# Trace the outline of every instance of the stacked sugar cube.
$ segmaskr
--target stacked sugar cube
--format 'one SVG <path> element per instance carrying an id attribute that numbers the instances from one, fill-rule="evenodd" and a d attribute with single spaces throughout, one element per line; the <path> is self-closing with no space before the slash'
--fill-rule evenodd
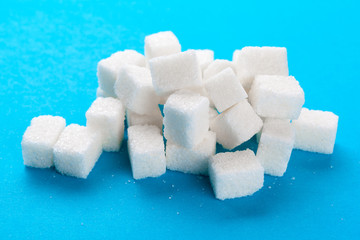
<path id="1" fill-rule="evenodd" d="M 99 86 L 96 91 L 97 98 L 91 105 L 85 115 L 87 121 L 86 126 L 71 124 L 67 126 L 63 117 L 45 115 L 34 118 L 24 134 L 22 142 L 23 159 L 26 166 L 42 168 L 55 167 L 57 171 L 63 174 L 80 178 L 87 178 L 103 151 L 118 151 L 123 141 L 126 121 L 128 138 L 127 142 L 133 177 L 137 179 L 162 176 L 167 169 L 192 174 L 208 175 L 217 198 L 221 200 L 251 195 L 263 187 L 264 175 L 282 176 L 286 171 L 293 148 L 327 154 L 331 154 L 334 147 L 338 121 L 338 116 L 330 112 L 316 111 L 303 108 L 305 97 L 299 82 L 289 74 L 286 48 L 278 47 L 245 47 L 234 52 L 232 61 L 221 59 L 214 59 L 214 52 L 210 50 L 181 50 L 181 46 L 176 36 L 171 31 L 154 33 L 145 38 L 145 56 L 133 50 L 120 51 L 98 62 L 97 74 Z M 255 135 L 258 141 L 258 148 L 256 154 L 250 149 L 243 151 L 231 151 Z M 216 154 L 217 142 L 230 151 Z"/>

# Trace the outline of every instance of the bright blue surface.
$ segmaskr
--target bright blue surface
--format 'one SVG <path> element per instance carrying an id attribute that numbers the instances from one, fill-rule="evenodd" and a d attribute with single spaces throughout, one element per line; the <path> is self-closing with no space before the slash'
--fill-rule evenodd
<path id="1" fill-rule="evenodd" d="M 66 1 L 58 3 L 44 3 L 25 1 L 1 1 L 0 6 L 0 200 L 0 239 L 12 238 L 17 239 L 100 239 L 104 237 L 121 239 L 156 238 L 223 238 L 250 239 L 264 237 L 271 239 L 360 239 L 360 204 L 359 109 L 358 105 L 360 67 L 359 3 L 355 1 L 348 1 L 315 3 L 311 1 L 286 1 L 275 3 L 271 1 L 251 1 L 235 4 L 235 1 L 221 1 L 215 4 L 190 1 L 155 3 L 151 1 L 123 3 L 75 3 Z M 281 178 L 266 177 L 264 188 L 250 197 L 233 200 L 220 201 L 215 199 L 208 179 L 169 171 L 161 178 L 133 181 L 125 143 L 120 153 L 104 153 L 86 181 L 60 175 L 53 169 L 42 170 L 23 167 L 20 144 L 22 135 L 32 118 L 42 114 L 64 115 L 68 123 L 85 124 L 85 112 L 95 98 L 97 84 L 96 65 L 99 60 L 118 50 L 133 49 L 143 52 L 144 36 L 161 30 L 171 30 L 178 36 L 183 48 L 212 48 L 217 58 L 231 59 L 233 50 L 249 45 L 287 46 L 290 73 L 298 79 L 305 92 L 307 108 L 334 111 L 340 118 L 334 154 L 329 156 L 298 151 L 294 151 L 285 176 Z M 257 147 L 251 142 L 250 147 Z"/>

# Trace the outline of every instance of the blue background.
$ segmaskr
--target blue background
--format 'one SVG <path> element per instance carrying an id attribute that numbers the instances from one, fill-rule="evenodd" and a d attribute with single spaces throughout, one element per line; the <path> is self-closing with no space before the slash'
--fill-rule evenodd
<path id="1" fill-rule="evenodd" d="M 182 1 L 84 2 L 54 1 L 50 3 L 39 1 L 1 1 L 0 7 L 0 238 L 29 239 L 69 238 L 67 239 L 129 238 L 222 238 L 315 239 L 360 239 L 360 212 L 359 101 L 360 51 L 359 30 L 360 22 L 358 1 L 321 1 L 306 1 L 220 1 L 215 4 L 210 2 Z M 96 69 L 97 62 L 118 50 L 133 49 L 143 53 L 144 36 L 163 30 L 172 30 L 178 37 L 184 50 L 190 48 L 214 49 L 216 58 L 231 59 L 233 51 L 247 45 L 287 47 L 290 73 L 298 79 L 305 92 L 307 108 L 334 111 L 340 118 L 334 155 L 315 154 L 294 150 L 287 172 L 282 179 L 266 176 L 263 189 L 250 197 L 221 201 L 215 199 L 208 178 L 169 172 L 160 178 L 133 181 L 125 143 L 119 153 L 104 153 L 86 181 L 60 175 L 53 169 L 44 170 L 27 168 L 23 166 L 20 143 L 23 133 L 33 117 L 44 114 L 65 116 L 67 123 L 85 124 L 85 112 L 94 99 L 97 86 Z M 253 138 L 246 146 L 257 149 Z"/>

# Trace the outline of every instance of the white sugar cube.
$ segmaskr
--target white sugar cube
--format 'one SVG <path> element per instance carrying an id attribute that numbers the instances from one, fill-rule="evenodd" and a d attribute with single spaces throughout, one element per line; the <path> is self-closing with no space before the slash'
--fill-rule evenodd
<path id="1" fill-rule="evenodd" d="M 166 169 L 166 162 L 165 155 L 163 138 L 158 127 L 151 125 L 136 125 L 128 128 L 128 150 L 134 179 L 140 179 L 148 177 L 157 177 L 165 173 Z"/>
<path id="2" fill-rule="evenodd" d="M 222 112 L 235 104 L 248 97 L 248 96 L 241 84 L 237 78 L 233 70 L 229 67 L 228 67 L 214 76 L 204 81 L 205 87 L 216 108 L 220 112 Z"/>
<path id="3" fill-rule="evenodd" d="M 162 129 L 163 121 L 163 117 L 159 108 L 156 108 L 152 113 L 145 115 L 141 115 L 134 112 L 128 109 L 126 111 L 126 117 L 127 125 L 128 127 L 136 125 L 154 125 Z"/>
<path id="4" fill-rule="evenodd" d="M 170 95 L 164 107 L 164 132 L 166 140 L 170 140 L 176 144 L 187 148 L 191 148 L 200 143 L 204 138 L 209 128 L 209 100 L 205 97 L 199 95 L 199 94 L 188 91 L 180 91 Z"/>
<path id="5" fill-rule="evenodd" d="M 263 167 L 266 174 L 269 174 L 275 176 L 283 176 L 286 170 L 292 151 L 294 145 L 295 137 L 294 129 L 291 125 L 289 120 L 283 119 L 275 119 L 267 118 L 264 122 L 260 139 L 256 155 L 257 158 Z"/>
<path id="6" fill-rule="evenodd" d="M 232 149 L 239 145 L 248 140 L 258 132 L 259 132 L 263 124 L 263 123 L 259 116 L 255 113 L 253 109 L 246 99 L 243 99 L 237 104 L 227 110 L 223 112 L 214 119 L 211 123 L 210 129 L 216 133 L 217 138 L 217 142 L 221 144 L 224 148 L 228 149 Z"/>
<path id="7" fill-rule="evenodd" d="M 89 173 L 90 173 L 102 152 L 102 139 L 101 134 L 97 131 L 90 130 L 86 127 L 75 124 L 71 124 L 64 129 L 54 147 L 54 163 L 56 170 L 65 175 L 86 179 Z"/>
<path id="8" fill-rule="evenodd" d="M 65 127 L 66 123 L 64 118 L 57 116 L 45 115 L 33 118 L 30 125 L 26 130 L 23 136 L 21 144 L 24 163 L 24 165 L 32 167 L 41 168 L 48 168 L 53 166 L 53 147 L 61 133 Z"/>
<path id="9" fill-rule="evenodd" d="M 332 154 L 333 152 L 336 137 L 338 122 L 338 116 L 331 112 L 326 111 L 314 110 L 310 110 L 306 108 L 303 108 L 299 117 L 297 120 L 292 121 L 295 131 L 295 141 L 294 148 L 306 151 L 316 152 L 326 154 Z"/>
<path id="10" fill-rule="evenodd" d="M 288 72 L 287 52 L 286 48 L 282 47 L 253 47 L 250 46 L 242 48 L 241 50 L 235 50 L 233 56 L 233 61 L 237 69 L 241 70 L 245 69 L 254 75 L 288 75 L 289 71 Z"/>
<path id="11" fill-rule="evenodd" d="M 233 62 L 235 66 L 238 75 L 243 85 L 246 90 L 250 89 L 253 80 L 256 75 L 280 75 L 287 76 L 289 75 L 287 57 L 287 52 L 286 48 L 282 47 L 245 47 L 240 50 L 235 50 L 233 56 Z"/>
<path id="12" fill-rule="evenodd" d="M 192 148 L 185 148 L 174 143 L 168 140 L 166 144 L 166 154 L 167 168 L 171 170 L 178 171 L 186 173 L 197 174 L 208 175 L 208 165 L 210 157 L 214 155 L 216 151 L 216 133 L 209 131 L 206 135 L 202 142 Z"/>
<path id="13" fill-rule="evenodd" d="M 186 88 L 190 89 L 202 86 L 201 70 L 196 56 L 196 52 L 192 50 L 189 50 L 184 52 L 173 54 L 168 56 L 164 56 L 151 59 L 149 62 L 154 89 L 159 96 L 166 96 L 178 90 Z"/>
<path id="14" fill-rule="evenodd" d="M 202 50 L 194 50 L 196 53 L 198 62 L 201 69 L 203 71 L 207 68 L 209 64 L 211 64 L 214 60 L 214 51 L 206 49 Z"/>
<path id="15" fill-rule="evenodd" d="M 126 50 L 124 51 L 120 51 L 113 54 L 109 57 L 100 61 L 97 66 L 97 72 L 99 87 L 109 95 L 107 96 L 115 96 L 114 89 L 114 85 L 118 75 L 120 67 L 126 64 L 131 65 L 136 65 L 141 67 L 145 67 L 145 57 L 141 54 L 133 50 Z"/>
<path id="16" fill-rule="evenodd" d="M 230 67 L 235 73 L 236 71 L 234 64 L 230 61 L 221 59 L 216 59 L 216 60 L 209 64 L 207 68 L 204 70 L 203 75 L 203 79 L 207 79 L 214 76 L 219 73 L 225 69 Z"/>
<path id="17" fill-rule="evenodd" d="M 86 113 L 87 124 L 86 124 L 88 128 L 101 133 L 102 138 L 103 150 L 108 151 L 119 151 L 123 139 L 124 133 L 124 128 L 125 110 L 120 100 L 111 97 L 105 98 L 99 97 L 93 102 L 91 106 Z"/>
<path id="18" fill-rule="evenodd" d="M 172 31 L 164 31 L 164 32 L 160 32 L 146 36 L 145 39 L 145 56 L 147 60 L 149 60 L 156 57 L 163 56 L 171 55 L 172 54 L 181 52 L 181 46 L 177 38 Z"/>
<path id="19" fill-rule="evenodd" d="M 269 118 L 297 119 L 299 116 L 302 107 L 305 101 L 303 89 L 300 86 L 298 81 L 296 81 L 294 77 L 290 76 L 262 75 L 256 76 L 250 91 L 249 94 L 249 100 L 254 109 L 259 116 Z"/>
<path id="20" fill-rule="evenodd" d="M 155 93 L 152 83 L 151 75 L 149 69 L 142 67 L 127 65 L 120 68 L 119 75 L 114 87 L 117 97 L 123 102 L 127 109 L 129 109 L 139 114 L 148 114 L 155 110 L 158 106 L 160 99 Z"/>
<path id="21" fill-rule="evenodd" d="M 248 150 L 242 151 L 219 153 L 211 158 L 209 168 L 209 176 L 216 198 L 221 199 L 219 200 L 229 199 L 251 195 L 262 188 L 264 180 L 264 170 L 260 163 L 257 160 L 252 150 L 246 149 Z"/>

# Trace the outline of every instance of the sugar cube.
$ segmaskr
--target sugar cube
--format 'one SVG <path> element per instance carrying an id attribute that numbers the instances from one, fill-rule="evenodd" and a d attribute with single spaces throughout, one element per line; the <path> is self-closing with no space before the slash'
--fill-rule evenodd
<path id="1" fill-rule="evenodd" d="M 192 148 L 185 148 L 174 143 L 168 140 L 166 144 L 166 156 L 167 168 L 171 170 L 178 171 L 186 173 L 197 174 L 208 175 L 208 165 L 210 157 L 214 155 L 216 151 L 216 135 L 214 132 L 208 131 L 205 137 L 202 142 Z"/>
<path id="2" fill-rule="evenodd" d="M 203 71 L 207 68 L 209 64 L 211 64 L 214 60 L 214 51 L 206 49 L 202 50 L 194 50 L 196 53 L 198 62 L 201 69 Z"/>
<path id="3" fill-rule="evenodd" d="M 126 117 L 127 125 L 128 127 L 136 125 L 154 125 L 158 127 L 158 128 L 162 130 L 163 121 L 163 117 L 159 108 L 156 108 L 153 112 L 147 115 L 141 115 L 134 112 L 128 109 L 126 111 Z"/>
<path id="4" fill-rule="evenodd" d="M 235 67 L 231 61 L 220 59 L 216 59 L 216 60 L 209 64 L 207 68 L 204 70 L 203 75 L 203 79 L 207 79 L 214 76 L 223 70 L 230 67 L 235 73 L 236 71 Z"/>
<path id="5" fill-rule="evenodd" d="M 148 177 L 156 177 L 161 175 L 165 173 L 166 169 L 166 163 L 163 138 L 158 127 L 151 125 L 136 125 L 128 128 L 128 148 L 132 171 L 134 179 L 140 179 Z"/>
<path id="6" fill-rule="evenodd" d="M 123 139 L 124 133 L 124 128 L 125 110 L 120 100 L 111 97 L 105 98 L 99 97 L 93 102 L 91 106 L 86 113 L 86 117 L 87 121 L 86 126 L 90 129 L 100 132 L 102 137 L 103 150 L 108 151 L 119 151 Z"/>
<path id="7" fill-rule="evenodd" d="M 209 176 L 216 198 L 222 200 L 229 199 L 251 195 L 262 188 L 264 180 L 264 170 L 260 163 L 257 160 L 253 151 L 248 149 L 244 151 L 240 151 L 220 153 L 217 154 L 210 159 L 209 170 Z"/>
<path id="8" fill-rule="evenodd" d="M 303 89 L 300 86 L 298 81 L 296 81 L 294 77 L 290 76 L 263 75 L 256 76 L 250 91 L 249 94 L 249 100 L 257 114 L 262 117 L 271 118 L 296 119 L 298 118 L 302 107 L 305 101 Z"/>
<path id="9" fill-rule="evenodd" d="M 120 51 L 113 54 L 109 57 L 101 60 L 98 64 L 97 68 L 97 72 L 99 87 L 109 95 L 107 96 L 115 96 L 114 89 L 114 85 L 118 75 L 120 67 L 126 64 L 131 65 L 136 65 L 141 67 L 145 67 L 145 57 L 141 54 L 133 50 L 127 50 L 123 51 Z"/>
<path id="10" fill-rule="evenodd" d="M 66 123 L 64 118 L 57 116 L 45 115 L 33 118 L 30 125 L 26 130 L 23 136 L 21 144 L 24 163 L 24 165 L 32 167 L 41 168 L 48 168 L 53 166 L 53 147 L 61 133 L 65 127 Z"/>
<path id="11" fill-rule="evenodd" d="M 205 97 L 199 95 L 199 94 L 189 91 L 180 91 L 170 95 L 164 107 L 164 134 L 166 139 L 170 140 L 176 144 L 187 148 L 191 148 L 200 143 L 204 138 L 209 128 L 209 100 Z"/>
<path id="12" fill-rule="evenodd" d="M 160 32 L 146 36 L 145 39 L 145 56 L 147 60 L 149 60 L 156 57 L 163 56 L 172 55 L 170 54 L 179 53 L 181 50 L 181 46 L 177 38 L 172 31 L 165 31 L 164 32 Z"/>
<path id="13" fill-rule="evenodd" d="M 275 176 L 283 176 L 287 168 L 288 163 L 291 155 L 294 144 L 295 136 L 294 130 L 288 119 L 275 119 L 267 118 L 264 122 L 260 139 L 256 155 L 257 158 L 263 167 L 266 174 L 269 174 Z"/>
<path id="14" fill-rule="evenodd" d="M 178 90 L 186 88 L 190 89 L 202 86 L 201 70 L 196 56 L 196 52 L 192 50 L 187 51 L 183 52 L 151 59 L 149 62 L 154 89 L 159 96 L 166 96 Z"/>
<path id="15" fill-rule="evenodd" d="M 225 110 L 244 99 L 248 97 L 246 92 L 237 78 L 233 70 L 229 67 L 228 67 L 214 76 L 204 81 L 205 87 L 217 110 L 221 112 Z"/>
<path id="16" fill-rule="evenodd" d="M 148 114 L 154 111 L 158 106 L 160 99 L 155 93 L 152 83 L 151 75 L 149 69 L 142 67 L 127 65 L 123 65 L 120 69 L 118 77 L 114 87 L 117 97 L 123 102 L 127 109 L 129 109 L 139 114 Z"/>
<path id="17" fill-rule="evenodd" d="M 217 141 L 219 143 L 226 149 L 232 149 L 246 141 L 250 139 L 254 135 L 259 132 L 263 124 L 263 123 L 259 116 L 255 113 L 253 109 L 245 98 L 238 103 L 227 110 L 223 112 L 211 122 L 210 129 L 216 133 Z"/>
<path id="18" fill-rule="evenodd" d="M 300 116 L 297 120 L 292 121 L 295 131 L 295 141 L 294 148 L 306 151 L 316 152 L 326 154 L 332 154 L 333 152 L 336 137 L 338 122 L 339 117 L 333 113 L 328 111 L 310 110 L 306 108 L 302 108 Z"/>
<path id="19" fill-rule="evenodd" d="M 282 47 L 245 47 L 240 50 L 235 50 L 233 56 L 233 62 L 235 66 L 237 74 L 245 89 L 248 91 L 250 88 L 253 80 L 256 75 L 280 75 L 287 76 L 289 75 L 287 57 L 287 52 L 286 48 Z"/>
<path id="20" fill-rule="evenodd" d="M 83 178 L 86 179 L 89 174 L 100 156 L 102 152 L 102 139 L 101 134 L 97 131 L 90 130 L 86 127 L 75 124 L 71 124 L 64 129 L 54 147 L 54 164 L 56 169 L 62 174 L 79 178 Z"/>

